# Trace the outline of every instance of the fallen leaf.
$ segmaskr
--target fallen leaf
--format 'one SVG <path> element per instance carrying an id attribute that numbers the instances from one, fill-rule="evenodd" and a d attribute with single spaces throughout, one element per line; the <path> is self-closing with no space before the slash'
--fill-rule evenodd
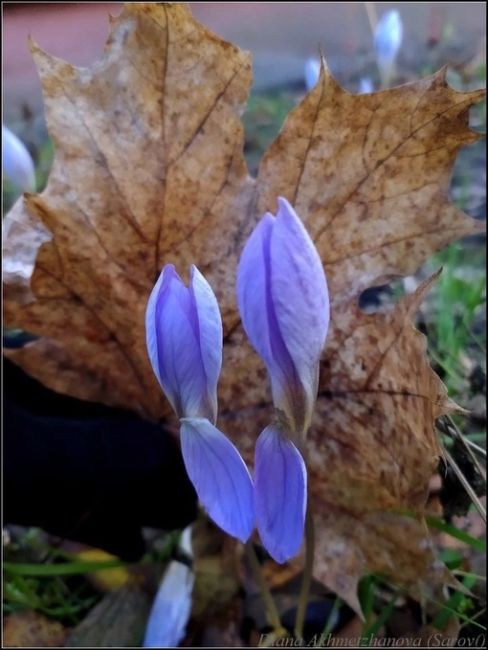
<path id="1" fill-rule="evenodd" d="M 16 612 L 5 617 L 3 625 L 3 647 L 18 647 L 22 648 L 43 647 L 63 647 L 67 635 L 67 631 L 59 622 L 53 621 L 41 614 L 34 611 L 26 610 L 24 611 Z"/>
<path id="2" fill-rule="evenodd" d="M 232 269 L 236 266 L 239 249 L 237 235 L 247 215 L 253 186 L 243 158 L 244 133 L 237 115 L 246 100 L 251 77 L 249 56 L 213 35 L 194 20 L 184 5 L 128 4 L 119 18 L 115 19 L 105 57 L 91 69 L 78 69 L 41 51 L 35 44 L 30 44 L 43 84 L 49 132 L 55 146 L 55 157 L 47 188 L 41 195 L 28 195 L 11 210 L 5 226 L 5 318 L 10 322 L 22 322 L 22 328 L 46 338 L 32 344 L 23 363 L 17 355 L 15 360 L 49 387 L 79 397 L 132 408 L 151 416 L 170 413 L 148 363 L 143 328 L 146 299 L 163 264 L 172 259 L 185 272 L 195 260 L 216 288 L 224 318 L 235 318 Z M 207 242 L 222 242 L 217 248 Z"/>
<path id="3" fill-rule="evenodd" d="M 280 134 L 262 160 L 256 181 L 249 177 L 243 155 L 243 131 L 238 116 L 243 109 L 251 79 L 249 56 L 209 32 L 180 4 L 133 3 L 114 20 L 104 57 L 90 68 L 76 68 L 31 46 L 43 84 L 49 130 L 55 145 L 55 161 L 46 190 L 41 195 L 26 195 L 6 217 L 4 268 L 6 323 L 39 335 L 39 339 L 7 355 L 51 388 L 78 397 L 136 409 L 149 417 L 172 417 L 146 358 L 143 314 L 147 299 L 161 265 L 172 261 L 183 274 L 195 262 L 216 290 L 224 320 L 224 372 L 219 386 L 220 424 L 252 461 L 253 441 L 272 416 L 266 372 L 243 335 L 234 301 L 235 264 L 249 233 L 264 210 L 275 210 L 278 194 L 290 199 L 313 237 L 325 265 L 331 296 L 331 329 L 323 359 L 316 417 L 307 444 L 311 491 L 317 522 L 316 576 L 358 611 L 357 582 L 364 573 L 378 570 L 414 591 L 437 588 L 451 578 L 436 559 L 422 514 L 439 451 L 434 431 L 434 419 L 452 408 L 443 385 L 427 364 L 424 338 L 411 326 L 414 314 L 431 283 L 425 283 L 388 313 L 367 315 L 358 310 L 358 295 L 365 289 L 414 272 L 430 254 L 454 240 L 480 230 L 480 225 L 450 204 L 447 197 L 450 173 L 458 150 L 480 137 L 468 127 L 469 108 L 483 97 L 483 91 L 460 93 L 447 86 L 444 70 L 418 82 L 369 95 L 351 95 L 338 85 L 323 62 L 319 83 L 290 114 Z M 399 514 L 406 509 L 416 512 L 416 519 Z"/>

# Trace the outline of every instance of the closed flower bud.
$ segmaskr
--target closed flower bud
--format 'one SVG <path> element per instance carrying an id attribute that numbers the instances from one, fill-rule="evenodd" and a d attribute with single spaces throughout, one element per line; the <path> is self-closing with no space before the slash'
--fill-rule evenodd
<path id="1" fill-rule="evenodd" d="M 308 92 L 313 89 L 318 82 L 320 75 L 320 61 L 315 58 L 308 58 L 305 63 L 304 70 L 304 75 L 305 85 Z"/>
<path id="2" fill-rule="evenodd" d="M 33 161 L 27 149 L 17 136 L 6 127 L 2 125 L 2 172 L 19 191 L 26 192 L 31 192 L 35 191 L 35 174 Z"/>
<path id="3" fill-rule="evenodd" d="M 329 300 L 325 275 L 320 258 L 311 239 L 291 205 L 283 198 L 278 198 L 279 209 L 276 217 L 269 213 L 265 214 L 252 233 L 244 248 L 237 272 L 237 291 L 239 308 L 244 328 L 253 346 L 265 362 L 270 377 L 274 403 L 287 429 L 299 435 L 303 435 L 309 426 L 317 394 L 319 361 L 329 325 Z"/>
<path id="4" fill-rule="evenodd" d="M 146 336 L 148 353 L 154 371 L 164 392 L 179 417 L 204 417 L 215 423 L 217 411 L 216 389 L 222 361 L 222 324 L 217 301 L 210 286 L 196 267 L 192 265 L 189 287 L 185 286 L 172 264 L 165 266 L 149 298 L 146 313 Z"/>

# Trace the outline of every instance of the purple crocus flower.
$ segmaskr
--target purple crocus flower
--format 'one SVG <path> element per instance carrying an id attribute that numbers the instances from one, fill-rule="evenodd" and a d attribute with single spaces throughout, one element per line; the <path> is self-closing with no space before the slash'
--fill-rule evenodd
<path id="1" fill-rule="evenodd" d="M 163 270 L 150 296 L 146 311 L 146 339 L 149 358 L 158 381 L 179 418 L 183 458 L 188 475 L 210 517 L 226 532 L 244 541 L 250 537 L 254 523 L 253 490 L 250 474 L 237 449 L 215 426 L 217 411 L 217 384 L 222 362 L 222 324 L 217 301 L 209 284 L 195 266 L 191 266 L 189 287 L 185 286 L 172 265 L 166 265 Z"/>
<path id="2" fill-rule="evenodd" d="M 383 84 L 386 85 L 390 80 L 393 74 L 396 58 L 402 42 L 403 36 L 403 27 L 401 17 L 399 11 L 395 10 L 391 10 L 383 14 L 376 27 L 374 34 L 374 45 L 379 69 Z"/>
<path id="3" fill-rule="evenodd" d="M 318 82 L 320 75 L 320 61 L 315 58 L 308 58 L 305 63 L 304 70 L 304 75 L 305 85 L 308 92 L 313 89 Z"/>
<path id="4" fill-rule="evenodd" d="M 2 124 L 2 171 L 4 175 L 8 177 L 15 187 L 22 192 L 31 192 L 35 191 L 35 173 L 33 161 L 26 147 L 16 135 Z"/>
<path id="5" fill-rule="evenodd" d="M 359 83 L 358 94 L 369 94 L 374 92 L 374 88 L 372 80 L 368 77 L 361 77 Z"/>
<path id="6" fill-rule="evenodd" d="M 297 554 L 302 539 L 306 505 L 306 473 L 303 459 L 295 443 L 300 444 L 310 424 L 317 393 L 320 355 L 325 342 L 329 321 L 329 302 L 327 285 L 322 263 L 313 243 L 297 214 L 285 198 L 278 198 L 278 215 L 266 213 L 253 231 L 243 250 L 237 273 L 237 292 L 239 308 L 244 328 L 253 346 L 265 362 L 270 377 L 274 404 L 277 410 L 279 423 L 266 428 L 258 440 L 255 456 L 255 502 L 257 526 L 264 544 L 276 562 L 282 562 Z"/>

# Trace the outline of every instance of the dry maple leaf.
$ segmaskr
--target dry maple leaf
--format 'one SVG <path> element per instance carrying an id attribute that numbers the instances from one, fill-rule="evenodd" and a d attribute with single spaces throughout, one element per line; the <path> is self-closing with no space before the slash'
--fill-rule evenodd
<path id="1" fill-rule="evenodd" d="M 63 647 L 69 631 L 58 622 L 51 620 L 42 614 L 32 610 L 21 610 L 6 616 L 3 622 L 3 639 L 4 647 L 11 647 L 22 648 L 33 647 L 55 648 Z"/>
<path id="2" fill-rule="evenodd" d="M 385 573 L 415 592 L 442 585 L 450 576 L 437 561 L 422 516 L 429 482 L 439 456 L 433 420 L 450 408 L 444 387 L 428 365 L 423 337 L 413 329 L 412 318 L 430 283 L 426 283 L 387 314 L 364 315 L 356 304 L 362 290 L 416 270 L 429 255 L 459 237 L 481 230 L 478 224 L 447 202 L 451 168 L 459 148 L 480 137 L 468 128 L 468 110 L 484 93 L 459 93 L 446 84 L 444 71 L 421 81 L 370 95 L 351 95 L 339 86 L 323 63 L 319 82 L 292 113 L 264 157 L 256 180 L 249 177 L 243 155 L 243 130 L 237 115 L 243 109 L 251 79 L 249 56 L 210 33 L 181 4 L 128 4 L 115 20 L 103 59 L 88 69 L 77 69 L 32 47 L 43 84 L 49 130 L 55 145 L 55 160 L 46 190 L 39 195 L 26 195 L 5 218 L 5 312 L 7 323 L 41 336 L 38 340 L 8 354 L 25 370 L 55 390 L 78 397 L 134 409 L 156 419 L 171 414 L 161 394 L 146 357 L 143 314 L 148 296 L 161 265 L 173 261 L 182 272 L 195 262 L 217 292 L 224 318 L 224 373 L 219 387 L 221 428 L 230 434 L 251 461 L 254 441 L 272 413 L 264 369 L 242 334 L 234 298 L 235 266 L 244 242 L 262 212 L 275 209 L 277 195 L 288 197 L 304 221 L 322 257 L 328 277 L 331 297 L 331 328 L 324 355 L 316 417 L 309 438 L 310 486 L 319 529 L 315 575 L 359 611 L 356 586 L 362 574 L 374 571 Z M 399 514 L 406 509 L 418 514 L 416 519 Z"/>

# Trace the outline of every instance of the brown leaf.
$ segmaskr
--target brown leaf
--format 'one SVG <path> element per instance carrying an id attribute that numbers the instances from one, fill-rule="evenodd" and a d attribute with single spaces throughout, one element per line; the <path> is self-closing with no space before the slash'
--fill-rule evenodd
<path id="1" fill-rule="evenodd" d="M 251 76 L 249 56 L 213 35 L 191 18 L 188 9 L 180 4 L 158 6 L 146 3 L 127 5 L 119 18 L 115 19 L 104 59 L 90 69 L 78 69 L 31 46 L 42 80 L 50 134 L 57 152 L 45 192 L 17 203 L 6 220 L 5 313 L 7 320 L 50 340 L 33 343 L 20 364 L 47 385 L 82 398 L 124 405 L 154 416 L 169 412 L 148 364 L 143 333 L 145 302 L 163 263 L 173 260 L 184 271 L 196 260 L 217 291 L 224 317 L 235 319 L 233 300 L 233 276 L 227 269 L 237 263 L 239 225 L 247 215 L 252 186 L 243 157 L 243 129 L 236 115 L 246 99 Z"/>
<path id="2" fill-rule="evenodd" d="M 45 647 L 62 647 L 67 635 L 67 631 L 60 623 L 51 620 L 36 611 L 26 610 L 11 614 L 4 619 L 3 630 L 3 647 L 18 647 L 22 648 Z"/>
<path id="3" fill-rule="evenodd" d="M 243 335 L 234 303 L 235 266 L 244 241 L 264 209 L 275 210 L 278 194 L 292 201 L 315 241 L 326 268 L 332 301 L 331 327 L 324 355 L 316 417 L 307 444 L 311 493 L 317 518 L 316 575 L 358 610 L 356 583 L 365 572 L 380 571 L 415 590 L 446 581 L 446 571 L 437 564 L 421 514 L 439 451 L 433 428 L 435 418 L 452 407 L 440 381 L 427 364 L 424 338 L 412 328 L 412 318 L 431 282 L 427 282 L 387 314 L 364 315 L 356 303 L 363 289 L 415 271 L 428 256 L 455 239 L 480 230 L 479 225 L 447 202 L 449 178 L 457 150 L 480 137 L 468 128 L 468 110 L 484 93 L 459 93 L 445 84 L 445 70 L 421 81 L 371 95 L 353 96 L 340 87 L 323 63 L 320 81 L 289 116 L 280 134 L 263 158 L 256 181 L 249 178 L 243 156 L 243 132 L 238 117 L 246 99 L 250 80 L 249 56 L 199 26 L 182 4 L 128 4 L 115 20 L 104 57 L 90 69 L 77 69 L 32 47 L 44 88 L 47 118 L 57 154 L 46 191 L 18 202 L 6 219 L 5 256 L 5 313 L 8 323 L 39 335 L 39 340 L 8 354 L 28 372 L 62 393 L 135 409 L 153 418 L 171 415 L 152 373 L 145 353 L 144 308 L 160 266 L 173 261 L 183 273 L 194 262 L 216 290 L 224 318 L 224 373 L 219 387 L 220 423 L 251 461 L 255 438 L 272 416 L 266 371 Z M 398 514 L 406 509 L 416 512 L 417 519 Z"/>

